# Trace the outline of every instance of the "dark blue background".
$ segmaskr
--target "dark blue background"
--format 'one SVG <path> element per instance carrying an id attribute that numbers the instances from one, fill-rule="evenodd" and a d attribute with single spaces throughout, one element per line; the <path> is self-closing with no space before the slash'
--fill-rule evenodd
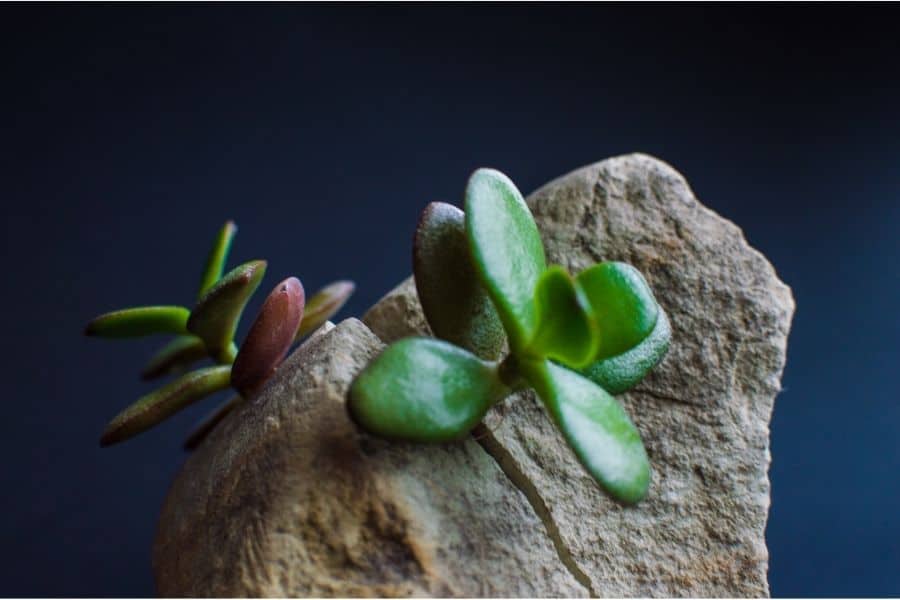
<path id="1" fill-rule="evenodd" d="M 310 290 L 340 276 L 355 279 L 360 288 L 343 315 L 359 314 L 410 271 L 410 237 L 419 209 L 435 198 L 458 203 L 469 171 L 486 164 L 507 172 L 526 193 L 573 168 L 616 154 L 640 150 L 664 158 L 686 175 L 701 201 L 739 224 L 792 288 L 798 303 L 786 372 L 773 419 L 773 499 L 768 534 L 773 595 L 900 595 L 898 392 L 898 218 L 900 214 L 900 44 L 890 6 L 664 6 L 640 5 L 544 6 L 57 5 L 0 7 L 0 200 L 3 206 L 3 505 L 0 593 L 12 595 L 151 595 L 154 590 L 149 563 L 155 522 L 166 488 L 182 460 L 181 437 L 209 402 L 122 446 L 100 450 L 96 440 L 107 419 L 148 389 L 135 374 L 158 341 L 115 343 L 81 338 L 83 323 L 99 312 L 138 303 L 191 303 L 208 243 L 223 219 L 234 218 L 240 227 L 232 260 L 270 259 L 265 289 L 289 274 L 298 274 Z"/>

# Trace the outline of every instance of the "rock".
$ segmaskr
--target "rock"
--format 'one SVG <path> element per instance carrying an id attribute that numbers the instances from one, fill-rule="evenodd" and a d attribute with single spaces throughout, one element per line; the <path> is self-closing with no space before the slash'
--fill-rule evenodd
<path id="1" fill-rule="evenodd" d="M 513 396 L 489 414 L 480 440 L 527 495 L 555 541 L 568 567 L 597 596 L 768 596 L 765 526 L 769 507 L 769 420 L 780 383 L 794 303 L 789 288 L 781 282 L 765 258 L 748 245 L 739 228 L 698 203 L 683 177 L 666 164 L 645 155 L 631 155 L 608 160 L 577 170 L 548 184 L 526 198 L 542 234 L 549 263 L 561 264 L 574 272 L 602 260 L 623 260 L 641 269 L 673 322 L 673 342 L 666 358 L 637 389 L 620 397 L 643 435 L 654 472 L 648 498 L 634 508 L 621 507 L 606 497 L 580 466 L 533 392 Z M 415 328 L 422 318 L 416 313 L 405 324 L 391 323 L 392 329 Z M 390 306 L 399 300 L 389 295 L 378 304 Z M 374 317 L 370 325 L 376 330 L 387 326 Z M 409 280 L 397 288 L 407 294 Z M 376 305 L 369 314 L 380 315 L 383 311 Z"/>
<path id="2" fill-rule="evenodd" d="M 359 320 L 351 319 L 311 336 L 282 366 L 258 396 L 243 403 L 218 426 L 188 460 L 174 482 L 163 508 L 154 551 L 154 570 L 160 596 L 391 596 L 428 595 L 449 596 L 546 595 L 586 596 L 586 591 L 560 562 L 553 544 L 541 533 L 543 526 L 526 500 L 487 453 L 472 438 L 457 444 L 422 446 L 384 442 L 359 433 L 348 417 L 343 398 L 352 379 L 384 346 Z"/>
<path id="3" fill-rule="evenodd" d="M 260 395 L 227 417 L 182 468 L 165 502 L 154 552 L 154 567 L 160 595 L 301 595 L 756 596 L 768 595 L 764 531 L 769 503 L 769 419 L 785 359 L 786 341 L 794 306 L 790 292 L 763 256 L 748 246 L 739 228 L 700 205 L 679 173 L 649 156 L 631 155 L 596 163 L 548 184 L 527 198 L 544 239 L 549 261 L 576 271 L 598 260 L 619 259 L 641 268 L 671 318 L 674 334 L 668 358 L 634 391 L 620 396 L 645 439 L 654 473 L 648 498 L 635 507 L 625 508 L 609 500 L 585 473 L 532 392 L 517 393 L 491 412 L 472 438 L 456 444 L 427 446 L 381 442 L 357 432 L 345 413 L 344 394 L 354 375 L 380 350 L 382 342 L 429 331 L 409 278 L 365 314 L 365 324 L 349 319 L 295 351 Z"/>
<path id="4" fill-rule="evenodd" d="M 386 345 L 404 337 L 419 335 L 431 335 L 431 331 L 423 313 L 418 298 L 413 278 L 409 277 L 390 291 L 364 314 L 362 320 Z"/>

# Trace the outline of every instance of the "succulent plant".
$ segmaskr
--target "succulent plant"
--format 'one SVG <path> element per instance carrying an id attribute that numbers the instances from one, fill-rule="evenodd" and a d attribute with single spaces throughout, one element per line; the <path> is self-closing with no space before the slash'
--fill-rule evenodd
<path id="1" fill-rule="evenodd" d="M 290 277 L 276 285 L 263 304 L 242 345 L 238 348 L 234 340 L 239 321 L 247 303 L 262 281 L 267 265 L 266 261 L 256 260 L 245 263 L 222 275 L 237 227 L 228 220 L 217 235 L 204 268 L 196 306 L 192 309 L 174 305 L 136 307 L 103 314 L 91 321 L 85 329 L 85 335 L 112 338 L 127 338 L 158 334 L 175 334 L 174 338 L 152 357 L 140 375 L 147 380 L 171 374 L 181 374 L 175 380 L 143 397 L 116 416 L 107 426 L 100 439 L 101 446 L 115 444 L 147 430 L 181 409 L 218 391 L 232 386 L 240 395 L 222 404 L 196 427 L 185 443 L 187 450 L 195 447 L 240 401 L 253 395 L 262 387 L 285 357 L 291 345 L 316 329 L 341 308 L 354 290 L 354 283 L 341 280 L 328 285 L 306 301 L 302 284 L 296 277 Z M 217 364 L 183 373 L 193 364 L 207 357 Z"/>
<path id="2" fill-rule="evenodd" d="M 520 389 L 533 387 L 580 462 L 606 492 L 619 501 L 631 505 L 646 496 L 650 480 L 649 461 L 638 432 L 622 406 L 612 395 L 631 388 L 664 357 L 672 334 L 668 320 L 642 275 L 634 267 L 616 261 L 595 264 L 572 277 L 562 266 L 547 266 L 539 231 L 521 194 L 507 177 L 496 170 L 480 169 L 471 176 L 465 193 L 465 213 L 449 204 L 432 203 L 423 211 L 414 240 L 414 273 L 416 286 L 427 321 L 439 339 L 416 337 L 399 340 L 388 347 L 355 378 L 348 395 L 348 411 L 361 428 L 378 436 L 422 442 L 443 442 L 465 437 L 493 405 Z"/>

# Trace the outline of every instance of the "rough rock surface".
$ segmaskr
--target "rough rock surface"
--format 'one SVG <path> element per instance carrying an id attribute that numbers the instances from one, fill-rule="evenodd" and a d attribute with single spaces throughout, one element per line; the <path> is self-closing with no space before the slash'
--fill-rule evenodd
<path id="1" fill-rule="evenodd" d="M 287 360 L 260 395 L 239 407 L 210 434 L 176 479 L 164 505 L 154 552 L 154 568 L 160 596 L 407 596 L 586 595 L 586 591 L 562 565 L 551 542 L 539 533 L 544 525 L 490 456 L 473 440 L 445 446 L 416 446 L 383 442 L 358 433 L 347 415 L 343 398 L 352 379 L 384 346 L 361 322 L 351 318 L 306 343 Z"/>
<path id="2" fill-rule="evenodd" d="M 390 445 L 357 433 L 346 417 L 342 396 L 353 376 L 381 346 L 373 331 L 385 341 L 428 331 L 410 279 L 398 286 L 364 316 L 367 327 L 352 319 L 298 349 L 259 397 L 228 417 L 186 464 L 166 500 L 154 553 L 155 576 L 162 595 L 438 595 L 767 596 L 764 531 L 768 508 L 768 424 L 783 365 L 794 300 L 769 263 L 747 244 L 738 228 L 698 203 L 683 178 L 667 165 L 644 155 L 629 155 L 583 168 L 548 184 L 527 198 L 544 239 L 549 261 L 576 271 L 600 260 L 625 260 L 642 270 L 673 322 L 673 342 L 667 358 L 636 390 L 620 397 L 643 435 L 655 474 L 648 498 L 636 507 L 624 508 L 609 500 L 584 472 L 535 397 L 529 391 L 512 397 L 491 413 L 472 440 L 443 446 Z"/>

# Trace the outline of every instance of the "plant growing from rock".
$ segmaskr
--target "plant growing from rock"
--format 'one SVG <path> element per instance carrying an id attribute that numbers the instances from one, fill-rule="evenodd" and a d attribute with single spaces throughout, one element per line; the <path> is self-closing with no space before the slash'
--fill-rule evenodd
<path id="1" fill-rule="evenodd" d="M 227 259 L 237 228 L 230 220 L 219 231 L 205 265 L 196 304 L 193 309 L 175 305 L 135 307 L 106 313 L 92 320 L 85 329 L 85 335 L 110 338 L 127 338 L 158 334 L 175 334 L 174 338 L 152 357 L 141 373 L 146 381 L 170 374 L 181 374 L 175 380 L 143 397 L 116 416 L 107 426 L 100 439 L 101 446 L 111 445 L 128 439 L 152 427 L 189 405 L 221 390 L 232 386 L 240 395 L 221 405 L 199 424 L 186 441 L 185 448 L 192 449 L 241 401 L 251 396 L 262 387 L 285 357 L 291 345 L 319 327 L 341 308 L 354 290 L 354 283 L 341 280 L 328 285 L 306 301 L 303 286 L 297 278 L 290 277 L 276 285 L 263 304 L 242 345 L 238 348 L 234 338 L 244 308 L 262 281 L 267 265 L 265 261 L 255 260 L 240 265 L 223 275 Z M 208 357 L 217 364 L 184 373 L 191 365 Z"/>
<path id="2" fill-rule="evenodd" d="M 444 442 L 465 436 L 481 421 L 489 408 L 515 391 L 533 387 L 583 466 L 614 499 L 631 505 L 645 497 L 651 477 L 648 459 L 638 432 L 619 402 L 610 394 L 621 393 L 638 383 L 665 355 L 671 335 L 670 323 L 642 275 L 634 268 L 618 261 L 595 264 L 573 277 L 560 266 L 547 266 L 540 236 L 529 209 L 513 183 L 499 171 L 480 169 L 470 178 L 465 195 L 465 213 L 446 203 L 432 203 L 424 210 L 417 228 L 414 244 L 414 273 L 416 286 L 426 318 L 437 338 L 407 338 L 390 345 L 355 380 L 347 396 L 350 415 L 363 429 L 383 437 L 423 442 Z"/>

